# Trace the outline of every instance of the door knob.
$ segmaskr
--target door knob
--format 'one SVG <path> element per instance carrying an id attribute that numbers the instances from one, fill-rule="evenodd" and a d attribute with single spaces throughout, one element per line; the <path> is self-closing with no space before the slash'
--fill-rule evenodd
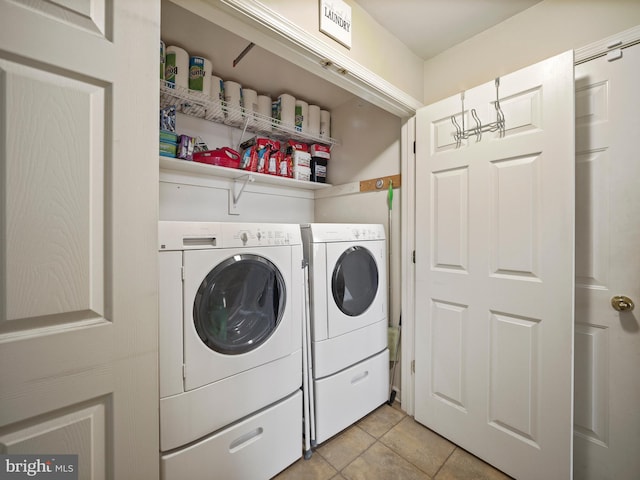
<path id="1" fill-rule="evenodd" d="M 612 307 L 616 310 L 620 312 L 628 311 L 632 311 L 634 308 L 634 302 L 630 298 L 626 296 L 619 295 L 612 297 L 611 302 Z"/>

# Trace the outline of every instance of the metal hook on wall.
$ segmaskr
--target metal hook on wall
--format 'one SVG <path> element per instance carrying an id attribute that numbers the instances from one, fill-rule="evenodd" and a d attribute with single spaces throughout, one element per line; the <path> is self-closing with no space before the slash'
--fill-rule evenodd
<path id="1" fill-rule="evenodd" d="M 248 45 L 233 61 L 233 67 L 237 67 L 236 66 L 242 59 L 242 58 L 256 45 L 252 42 L 248 44 Z"/>

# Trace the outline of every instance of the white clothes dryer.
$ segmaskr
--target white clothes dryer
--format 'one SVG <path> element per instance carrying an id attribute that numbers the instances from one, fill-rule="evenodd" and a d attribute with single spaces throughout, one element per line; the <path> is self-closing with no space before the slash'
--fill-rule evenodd
<path id="1" fill-rule="evenodd" d="M 389 377 L 389 354 L 387 346 L 387 284 L 386 243 L 383 225 L 373 224 L 334 224 L 315 223 L 301 225 L 305 259 L 309 265 L 309 290 L 311 321 L 312 363 L 315 410 L 316 443 L 320 443 L 347 427 L 386 401 L 388 397 Z"/>
<path id="2" fill-rule="evenodd" d="M 181 478 L 211 478 L 211 468 L 227 473 L 224 478 L 269 478 L 300 458 L 301 454 L 302 373 L 302 267 L 303 255 L 299 225 L 160 221 L 159 226 L 160 327 L 159 340 L 160 368 L 160 443 L 162 472 L 165 480 Z M 246 468 L 256 464 L 261 464 L 260 474 Z"/>

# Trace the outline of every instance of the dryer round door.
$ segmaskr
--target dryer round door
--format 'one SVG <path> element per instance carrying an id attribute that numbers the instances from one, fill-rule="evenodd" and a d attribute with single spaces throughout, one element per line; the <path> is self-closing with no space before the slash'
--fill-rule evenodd
<path id="1" fill-rule="evenodd" d="M 286 302 L 285 282 L 282 275 L 276 266 L 266 258 L 252 254 L 239 254 L 225 260 L 212 269 L 202 282 L 196 293 L 193 306 L 193 322 L 198 335 L 204 344 L 216 352 L 228 355 L 235 355 L 247 353 L 259 347 L 275 332 L 282 318 Z"/>
<path id="2" fill-rule="evenodd" d="M 387 288 L 386 273 L 385 240 L 326 243 L 326 263 L 331 270 L 327 270 L 326 280 L 327 336 L 332 338 L 376 324 L 383 324 L 386 320 L 386 292 Z M 386 339 L 386 325 L 384 325 L 385 337 Z"/>
<path id="3" fill-rule="evenodd" d="M 352 246 L 343 252 L 337 261 L 332 275 L 331 286 L 333 297 L 337 307 L 345 314 L 351 317 L 361 316 L 371 305 L 376 297 L 379 285 L 379 272 L 375 258 L 369 250 L 361 246 Z"/>

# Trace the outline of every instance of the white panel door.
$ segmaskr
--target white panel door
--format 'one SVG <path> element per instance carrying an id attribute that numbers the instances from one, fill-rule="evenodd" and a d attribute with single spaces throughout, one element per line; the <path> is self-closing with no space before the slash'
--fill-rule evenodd
<path id="1" fill-rule="evenodd" d="M 51 456 L 77 453 L 79 479 L 119 478 L 158 479 L 157 288 L 157 147 L 159 2 L 111 0 L 0 0 L 0 453 Z"/>
<path id="2" fill-rule="evenodd" d="M 496 85 L 493 81 L 466 92 L 464 114 L 459 95 L 420 109 L 416 119 L 416 310 L 415 419 L 517 479 L 571 479 L 572 446 L 574 234 L 574 116 L 573 53 L 569 52 L 500 78 L 499 97 L 506 124 L 505 132 L 484 133 L 481 138 L 473 136 L 456 146 L 451 115 L 467 128 L 477 125 L 470 110 L 475 108 L 482 125 L 496 121 Z"/>
<path id="3" fill-rule="evenodd" d="M 622 57 L 610 60 L 604 56 L 576 67 L 576 299 L 575 334 L 575 478 L 599 480 L 634 480 L 640 478 L 640 362 L 640 329 L 639 325 L 640 297 L 640 191 L 638 184 L 640 165 L 637 149 L 637 138 L 640 128 L 638 79 L 640 74 L 640 45 L 623 49 Z M 612 308 L 611 298 L 618 295 L 629 296 L 636 304 L 634 311 L 618 312 Z"/>

